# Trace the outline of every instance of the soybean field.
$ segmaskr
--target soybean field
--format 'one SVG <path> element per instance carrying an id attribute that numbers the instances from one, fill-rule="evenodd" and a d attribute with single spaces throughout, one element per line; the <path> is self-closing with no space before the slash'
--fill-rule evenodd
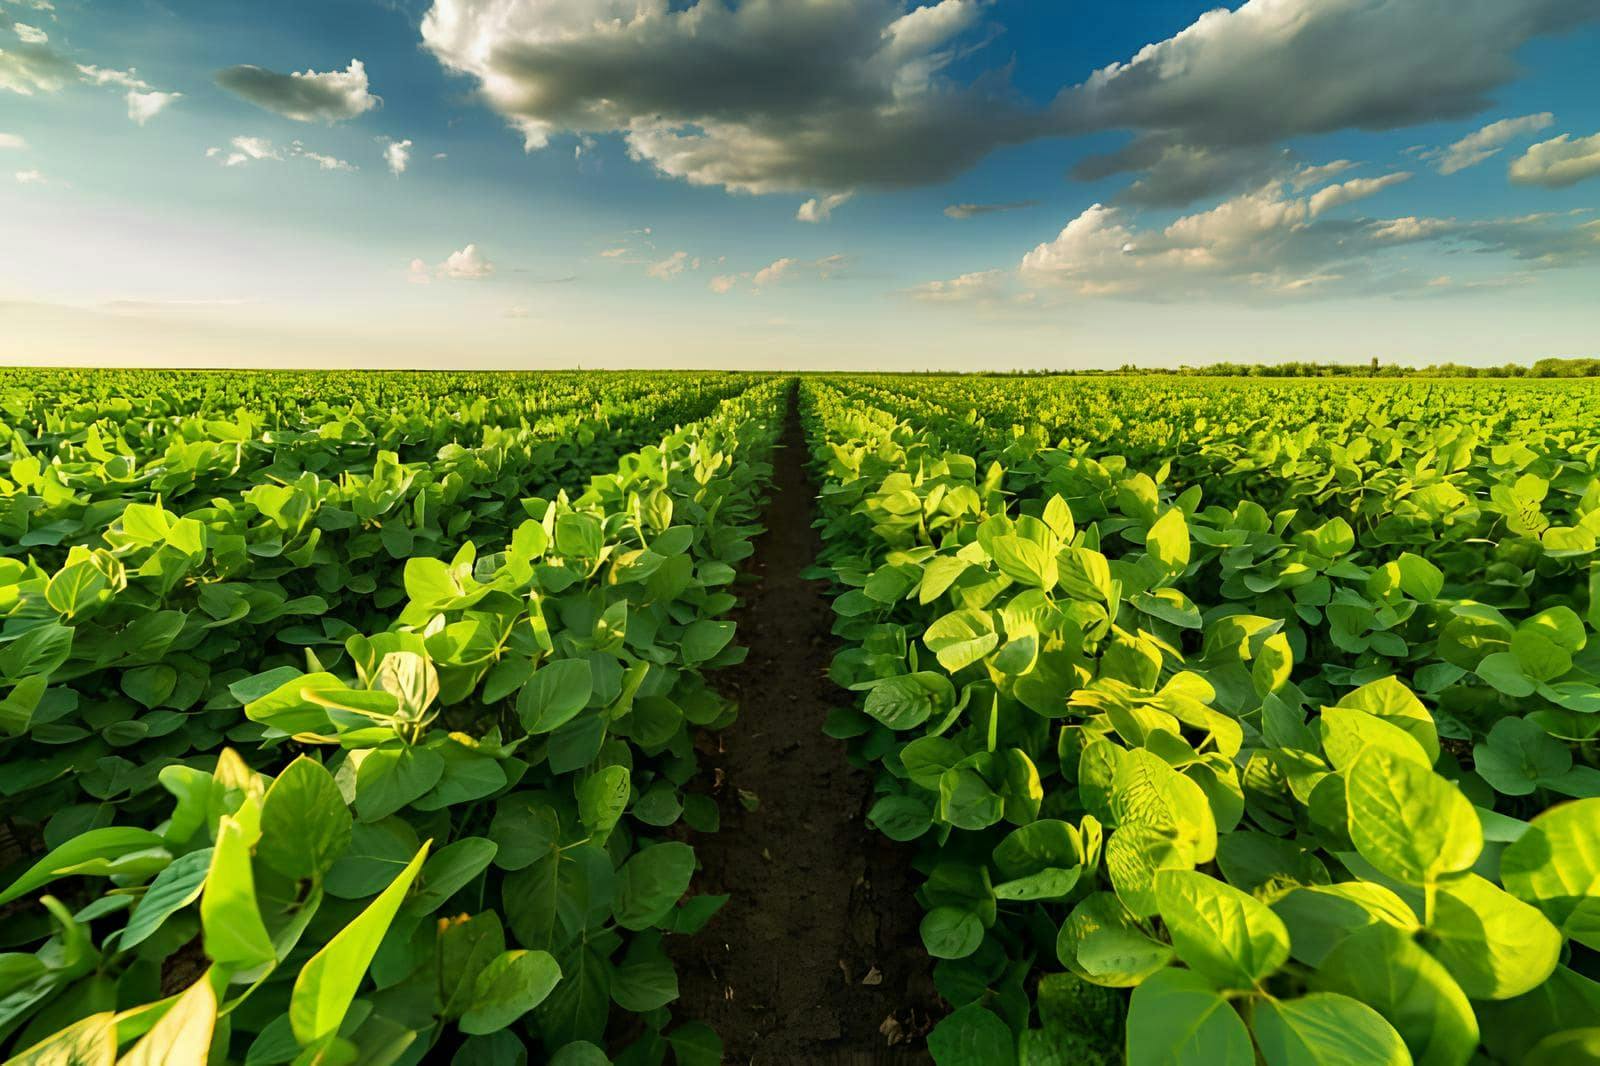
<path id="1" fill-rule="evenodd" d="M 1600 1061 L 1600 389 L 1580 381 L 601 373 L 202 373 L 0 370 L 0 1061 L 57 1066 L 139 1064 L 555 1066 L 933 1062 L 939 1066 L 1558 1066 Z"/>

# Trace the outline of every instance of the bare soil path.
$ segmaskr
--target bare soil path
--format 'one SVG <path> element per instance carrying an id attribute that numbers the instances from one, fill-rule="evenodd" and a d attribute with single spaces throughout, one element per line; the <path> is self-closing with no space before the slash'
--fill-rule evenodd
<path id="1" fill-rule="evenodd" d="M 916 927 L 920 918 L 907 851 L 866 828 L 863 817 L 871 801 L 871 777 L 848 766 L 842 746 L 820 733 L 829 708 L 845 697 L 825 676 L 834 647 L 830 632 L 832 613 L 826 587 L 800 577 L 817 556 L 820 540 L 812 526 L 815 492 L 808 475 L 803 435 L 792 395 L 786 431 L 774 460 L 775 480 L 763 534 L 747 570 L 757 578 L 738 617 L 738 638 L 750 648 L 746 662 L 717 674 L 717 684 L 740 704 L 738 722 L 705 742 L 703 788 L 715 795 L 721 811 L 721 832 L 694 839 L 703 867 L 696 891 L 731 893 L 730 901 L 708 927 L 695 937 L 673 938 L 681 985 L 680 1017 L 705 1020 L 721 1035 L 729 1065 L 927 1063 L 922 1041 L 937 999 Z"/>

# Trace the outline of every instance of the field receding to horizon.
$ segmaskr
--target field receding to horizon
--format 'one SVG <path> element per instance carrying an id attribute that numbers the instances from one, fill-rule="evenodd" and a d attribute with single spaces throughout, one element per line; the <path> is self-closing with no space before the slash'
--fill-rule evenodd
<path id="1" fill-rule="evenodd" d="M 794 1063 L 1554 1066 L 1600 1059 L 1600 382 L 1528 374 L 1524 376 L 895 375 L 698 372 L 219 372 L 0 370 L 0 1060 L 27 1064 L 229 1063 L 627 1066 Z"/>

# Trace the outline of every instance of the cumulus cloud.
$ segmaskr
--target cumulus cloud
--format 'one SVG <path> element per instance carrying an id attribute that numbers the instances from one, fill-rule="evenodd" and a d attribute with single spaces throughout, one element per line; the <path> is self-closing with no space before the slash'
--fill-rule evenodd
<path id="1" fill-rule="evenodd" d="M 692 259 L 686 251 L 677 251 L 664 259 L 650 264 L 646 269 L 646 275 L 659 280 L 669 281 L 690 269 L 698 269 L 700 261 Z"/>
<path id="2" fill-rule="evenodd" d="M 28 146 L 24 138 L 19 135 L 6 133 L 0 133 L 0 150 L 26 150 Z"/>
<path id="3" fill-rule="evenodd" d="M 962 170 L 998 146 L 1038 137 L 1053 120 L 1045 111 L 1022 103 L 997 74 L 966 85 L 947 78 L 949 64 L 979 42 L 982 0 L 946 0 L 908 10 L 902 0 L 823 0 L 807 3 L 750 2 L 734 5 L 708 0 L 686 5 L 657 0 L 437 0 L 421 25 L 424 44 L 447 68 L 476 78 L 482 98 L 521 131 L 529 150 L 542 148 L 557 134 L 621 134 L 631 155 L 668 176 L 736 191 L 837 193 L 860 187 L 896 187 L 936 181 Z"/>
<path id="4" fill-rule="evenodd" d="M 161 92 L 157 91 L 145 92 L 129 91 L 125 98 L 128 108 L 129 118 L 141 127 L 160 113 L 176 100 L 181 98 L 183 94 L 174 92 Z"/>
<path id="5" fill-rule="evenodd" d="M 1376 178 L 1361 178 L 1326 186 L 1312 195 L 1309 201 L 1309 214 L 1314 217 L 1339 206 L 1368 198 L 1386 189 L 1410 180 L 1414 175 L 1409 172 L 1396 172 Z"/>
<path id="6" fill-rule="evenodd" d="M 485 279 L 493 274 L 495 267 L 484 255 L 475 243 L 470 243 L 460 250 L 450 254 L 444 261 L 436 266 L 430 267 L 426 261 L 420 258 L 413 259 L 409 264 L 408 277 L 412 283 L 427 284 L 435 278 L 456 281 L 477 281 Z"/>
<path id="7" fill-rule="evenodd" d="M 950 280 L 938 280 L 917 286 L 907 291 L 907 295 L 920 302 L 935 303 L 962 303 L 997 300 L 1006 294 L 1008 286 L 1006 271 L 992 270 L 966 274 Z"/>
<path id="8" fill-rule="evenodd" d="M 1449 175 L 1474 166 L 1494 156 L 1509 142 L 1520 137 L 1546 129 L 1554 123 L 1554 116 L 1549 111 L 1501 120 L 1486 125 L 1430 156 L 1435 159 L 1435 166 L 1441 174 Z"/>
<path id="9" fill-rule="evenodd" d="M 1288 182 L 1291 188 L 1297 192 L 1323 185 L 1339 175 L 1359 165 L 1351 160 L 1336 160 L 1324 164 L 1303 166 L 1290 175 Z"/>
<path id="10" fill-rule="evenodd" d="M 44 174 L 40 171 L 36 169 L 29 169 L 15 172 L 15 179 L 18 184 L 28 185 L 31 184 L 44 184 L 47 180 Z"/>
<path id="11" fill-rule="evenodd" d="M 829 219 L 833 210 L 847 202 L 854 196 L 852 190 L 819 198 L 813 198 L 804 202 L 797 211 L 796 217 L 798 221 L 809 223 L 821 223 Z"/>
<path id="12" fill-rule="evenodd" d="M 232 139 L 228 148 L 214 147 L 207 149 L 206 156 L 216 160 L 226 167 L 236 167 L 262 161 L 281 161 L 287 158 L 303 159 L 316 164 L 321 170 L 353 172 L 359 168 L 349 162 L 312 150 L 298 140 L 281 149 L 268 139 L 259 137 L 239 136 Z"/>
<path id="13" fill-rule="evenodd" d="M 1435 252 L 1504 257 L 1532 270 L 1568 267 L 1600 259 L 1600 222 L 1586 220 L 1584 214 L 1544 214 L 1498 219 L 1321 217 L 1333 200 L 1345 203 L 1373 193 L 1372 184 L 1394 184 L 1392 176 L 1329 186 L 1323 193 L 1341 189 L 1318 210 L 1315 196 L 1295 196 L 1287 182 L 1274 182 L 1158 228 L 1141 227 L 1126 209 L 1096 203 L 1068 223 L 1056 238 L 1028 251 L 1015 273 L 998 276 L 991 272 L 920 287 L 911 294 L 930 302 L 950 302 L 990 295 L 1002 284 L 1021 285 L 1041 291 L 1091 297 L 1115 296 L 1154 301 L 1200 298 L 1256 299 L 1405 292 L 1425 286 L 1427 278 L 1413 276 L 1404 260 L 1391 258 L 1407 247 L 1425 245 Z"/>
<path id="14" fill-rule="evenodd" d="M 23 44 L 11 50 L 0 49 L 0 89 L 27 96 L 56 92 L 75 79 L 75 66 L 47 46 Z"/>
<path id="15" fill-rule="evenodd" d="M 752 290 L 757 292 L 800 280 L 830 280 L 845 270 L 850 264 L 849 256 L 834 254 L 813 260 L 805 260 L 794 257 L 782 257 L 757 270 L 714 276 L 709 283 L 709 289 L 720 295 L 731 293 L 748 284 Z"/>
<path id="16" fill-rule="evenodd" d="M 384 147 L 384 158 L 391 173 L 397 177 L 407 170 L 410 160 L 413 142 L 408 139 L 400 141 L 389 141 Z"/>
<path id="17" fill-rule="evenodd" d="M 953 204 L 945 208 L 943 213 L 951 219 L 964 220 L 991 214 L 1020 210 L 1038 206 L 1039 201 L 1034 200 L 999 203 L 965 203 Z"/>
<path id="18" fill-rule="evenodd" d="M 1600 133 L 1584 137 L 1573 138 L 1566 134 L 1533 145 L 1511 164 L 1509 171 L 1510 180 L 1514 183 L 1559 188 L 1570 186 L 1580 181 L 1600 175 Z"/>
<path id="19" fill-rule="evenodd" d="M 1384 130 L 1474 114 L 1491 105 L 1491 93 L 1518 76 L 1517 53 L 1532 38 L 1564 32 L 1600 17 L 1600 8 L 1590 0 L 1413 0 L 1379 3 L 1368 0 L 1249 0 L 1235 9 L 1211 10 L 1175 36 L 1143 48 L 1128 61 L 1111 64 L 1059 96 L 1055 105 L 1065 125 L 1077 129 L 1129 129 L 1136 135 L 1129 147 L 1086 164 L 1081 174 L 1104 176 L 1114 172 L 1158 170 L 1169 161 L 1227 159 L 1299 136 L 1349 129 Z"/>
<path id="20" fill-rule="evenodd" d="M 215 80 L 220 87 L 260 107 L 296 121 L 333 123 L 357 117 L 379 106 L 381 98 L 371 94 L 367 73 L 362 61 L 353 58 L 347 70 L 321 73 L 310 70 L 285 74 L 250 65 L 229 67 L 216 73 Z"/>
<path id="21" fill-rule="evenodd" d="M 152 88 L 149 84 L 137 76 L 137 71 L 131 68 L 125 71 L 91 65 L 78 64 L 76 68 L 84 81 L 98 86 L 108 86 L 121 88 L 131 91 L 147 91 Z"/>
<path id="22" fill-rule="evenodd" d="M 27 24 L 15 22 L 10 26 L 15 35 L 25 44 L 43 44 L 48 42 L 49 37 L 47 32 Z"/>

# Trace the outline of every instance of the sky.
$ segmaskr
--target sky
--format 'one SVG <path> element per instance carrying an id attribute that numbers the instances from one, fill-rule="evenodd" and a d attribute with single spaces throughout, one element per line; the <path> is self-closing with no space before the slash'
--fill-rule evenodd
<path id="1" fill-rule="evenodd" d="M 1600 91 L 1600 0 L 1251 0 L 1222 7 L 1172 0 L 1094 4 L 1049 0 L 0 0 L 0 362 L 16 364 L 464 368 L 1015 369 L 1295 360 L 1498 363 L 1600 351 Z"/>

